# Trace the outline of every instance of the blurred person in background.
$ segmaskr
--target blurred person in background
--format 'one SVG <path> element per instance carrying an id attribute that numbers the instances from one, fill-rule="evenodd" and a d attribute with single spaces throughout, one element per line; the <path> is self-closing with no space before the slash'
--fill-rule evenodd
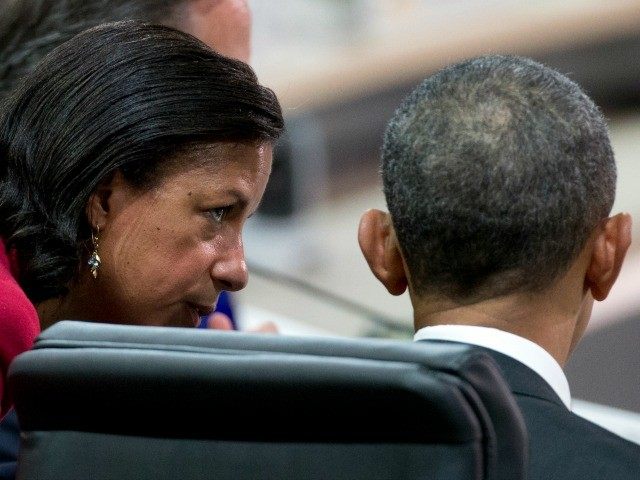
<path id="1" fill-rule="evenodd" d="M 364 214 L 359 231 L 359 243 L 373 273 L 393 295 L 399 295 L 408 288 L 414 311 L 415 340 L 427 342 L 461 342 L 484 348 L 496 360 L 521 409 L 528 429 L 530 448 L 530 480 L 637 479 L 640 473 L 640 447 L 572 413 L 570 390 L 562 369 L 586 329 L 594 300 L 604 301 L 617 277 L 631 241 L 631 217 L 625 213 L 609 217 L 615 196 L 616 168 L 605 122 L 598 108 L 574 82 L 555 71 L 527 59 L 497 55 L 473 59 L 445 69 L 426 79 L 402 104 L 387 127 L 382 154 L 382 175 L 389 214 L 375 209 Z"/>
<path id="2" fill-rule="evenodd" d="M 54 48 L 86 29 L 103 23 L 124 20 L 135 20 L 166 25 L 190 33 L 221 54 L 249 63 L 251 47 L 251 14 L 246 0 L 0 0 L 0 93 L 7 94 L 23 76 L 29 73 L 42 58 Z"/>
<path id="3" fill-rule="evenodd" d="M 63 318 L 147 325 L 194 326 L 202 315 L 210 314 L 221 291 L 241 289 L 248 280 L 241 235 L 245 220 L 257 209 L 271 170 L 271 147 L 283 129 L 282 113 L 274 93 L 258 84 L 254 72 L 244 63 L 215 53 L 194 38 L 170 28 L 130 22 L 100 26 L 76 36 L 46 56 L 31 73 L 27 74 L 4 100 L 0 120 L 0 213 L 2 308 L 0 350 L 13 353 L 17 344 L 29 349 L 35 323 L 44 328 Z M 11 405 L 11 396 L 0 382 L 3 415 Z M 3 355 L 2 381 L 11 358 Z"/>

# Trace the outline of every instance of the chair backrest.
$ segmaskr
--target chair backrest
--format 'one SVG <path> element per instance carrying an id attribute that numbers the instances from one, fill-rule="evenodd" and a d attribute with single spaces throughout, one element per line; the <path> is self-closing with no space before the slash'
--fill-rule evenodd
<path id="1" fill-rule="evenodd" d="M 23 436 L 18 466 L 18 479 L 184 479 L 199 478 L 322 479 L 475 479 L 512 480 L 524 478 L 527 461 L 526 431 L 520 413 L 494 362 L 486 353 L 464 345 L 250 335 L 185 329 L 120 326 L 62 322 L 42 333 L 33 350 L 20 355 L 11 366 L 10 377 Z"/>

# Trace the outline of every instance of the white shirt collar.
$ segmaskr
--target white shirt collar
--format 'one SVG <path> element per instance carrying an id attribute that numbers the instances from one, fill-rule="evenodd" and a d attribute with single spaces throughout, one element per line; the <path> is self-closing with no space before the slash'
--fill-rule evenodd
<path id="1" fill-rule="evenodd" d="M 439 340 L 459 342 L 482 347 L 495 351 L 510 357 L 522 363 L 534 371 L 546 381 L 569 409 L 571 408 L 571 397 L 568 382 L 561 367 L 549 353 L 537 344 L 525 338 L 498 329 L 486 327 L 461 325 L 440 325 L 421 328 L 415 333 L 414 340 Z"/>

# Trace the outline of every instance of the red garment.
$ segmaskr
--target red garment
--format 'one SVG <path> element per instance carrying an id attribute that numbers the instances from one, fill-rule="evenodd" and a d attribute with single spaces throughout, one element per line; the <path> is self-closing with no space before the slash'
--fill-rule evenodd
<path id="1" fill-rule="evenodd" d="M 16 267 L 14 259 L 7 254 L 4 243 L 0 239 L 0 400 L 0 417 L 4 416 L 12 404 L 11 396 L 6 390 L 6 382 L 9 365 L 15 356 L 31 348 L 36 337 L 40 331 L 39 319 L 34 306 L 29 300 L 15 279 Z"/>

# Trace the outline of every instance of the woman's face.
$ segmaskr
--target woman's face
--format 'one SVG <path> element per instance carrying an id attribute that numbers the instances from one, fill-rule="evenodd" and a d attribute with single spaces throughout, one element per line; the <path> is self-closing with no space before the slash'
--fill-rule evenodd
<path id="1" fill-rule="evenodd" d="M 244 287 L 248 279 L 242 243 L 242 228 L 248 217 L 255 212 L 263 195 L 271 169 L 272 155 L 271 146 L 223 143 L 194 154 L 185 155 L 183 164 L 192 167 L 176 167 L 163 178 L 159 185 L 148 191 L 141 191 L 130 186 L 118 173 L 108 185 L 100 187 L 88 204 L 88 213 L 94 225 L 100 226 L 98 253 L 103 260 L 96 279 L 84 274 L 78 288 L 70 293 L 74 314 L 90 320 L 118 323 L 153 325 L 194 326 L 200 316 L 213 310 L 221 290 L 235 291 Z"/>

